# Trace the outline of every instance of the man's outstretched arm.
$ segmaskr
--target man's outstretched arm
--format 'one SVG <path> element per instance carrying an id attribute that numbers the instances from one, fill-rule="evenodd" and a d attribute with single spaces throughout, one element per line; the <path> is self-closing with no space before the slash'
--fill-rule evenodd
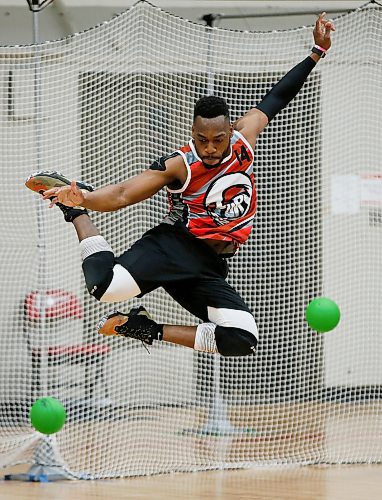
<path id="1" fill-rule="evenodd" d="M 125 181 L 119 183 L 106 186 L 91 192 L 79 189 L 75 181 L 72 181 L 70 186 L 49 189 L 43 193 L 43 198 L 51 201 L 51 206 L 58 202 L 69 207 L 79 206 L 96 211 L 104 212 L 115 211 L 128 206 L 132 205 L 149 198 L 159 191 L 165 186 L 177 181 L 183 183 L 187 174 L 186 168 L 181 156 L 167 159 L 163 170 L 149 169 Z"/>
<path id="2" fill-rule="evenodd" d="M 266 126 L 298 93 L 312 70 L 321 57 L 319 54 L 313 52 L 306 58 L 294 67 L 268 92 L 257 106 L 248 112 L 234 124 L 234 128 L 242 133 L 251 144 L 254 147 L 258 135 L 263 131 Z M 315 45 L 320 47 L 326 51 L 330 48 L 331 44 L 330 32 L 336 30 L 330 21 L 325 20 L 325 11 L 317 19 L 313 33 Z"/>

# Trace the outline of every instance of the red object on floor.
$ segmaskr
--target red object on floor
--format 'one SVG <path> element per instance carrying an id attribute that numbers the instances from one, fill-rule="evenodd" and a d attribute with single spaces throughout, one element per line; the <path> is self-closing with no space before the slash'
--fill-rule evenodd
<path id="1" fill-rule="evenodd" d="M 83 308 L 77 296 L 71 292 L 60 290 L 48 290 L 46 291 L 33 291 L 27 294 L 25 301 L 27 319 L 33 321 L 41 320 L 43 316 L 46 319 L 67 319 L 65 318 L 79 319 L 83 319 Z M 42 316 L 41 312 L 45 309 L 45 312 Z"/>

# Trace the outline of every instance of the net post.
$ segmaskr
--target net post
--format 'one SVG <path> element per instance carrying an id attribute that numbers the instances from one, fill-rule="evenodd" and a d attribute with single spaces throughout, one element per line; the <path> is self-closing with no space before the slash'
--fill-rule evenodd
<path id="1" fill-rule="evenodd" d="M 55 436 L 48 436 L 44 435 L 34 450 L 34 463 L 26 473 L 10 474 L 4 476 L 4 480 L 10 480 L 34 482 L 48 482 L 73 478 L 70 474 L 64 470 L 63 466 L 57 463 L 56 459 L 59 454 L 57 449 Z M 33 96 L 34 102 L 34 125 L 36 152 L 36 166 L 38 171 L 42 165 L 42 96 L 41 59 L 38 44 L 40 42 L 39 13 L 55 0 L 26 0 L 33 17 L 33 42 L 35 46 L 34 61 L 35 59 L 33 84 L 34 90 Z M 45 267 L 46 249 L 46 243 L 44 205 L 43 201 L 40 197 L 37 201 L 38 253 L 38 291 L 42 305 L 46 303 L 47 296 L 46 291 L 47 287 Z M 46 324 L 46 307 L 41 307 L 40 335 L 44 336 Z M 41 390 L 43 394 L 47 394 L 46 377 L 43 376 Z M 37 369 L 41 370 L 44 365 L 44 353 Z"/>
<path id="2" fill-rule="evenodd" d="M 211 362 L 213 373 L 213 388 L 214 388 L 207 421 L 203 429 L 191 431 L 201 435 L 232 436 L 242 431 L 242 429 L 238 429 L 233 426 L 230 421 L 226 402 L 222 396 L 220 387 L 221 369 L 221 357 L 216 354 Z M 207 68 L 207 95 L 213 95 L 215 90 L 214 75 L 212 67 L 213 41 L 212 39 L 214 23 L 223 16 L 220 14 L 209 13 L 199 18 L 206 23 L 206 28 L 208 40 L 206 64 Z"/>
<path id="3" fill-rule="evenodd" d="M 220 14 L 216 14 L 210 13 L 208 14 L 206 14 L 200 18 L 202 20 L 207 24 L 205 25 L 212 28 L 216 19 L 220 18 Z"/>
<path id="4" fill-rule="evenodd" d="M 207 95 L 214 95 L 214 76 L 212 68 L 212 63 L 211 59 L 212 55 L 212 30 L 215 20 L 221 16 L 218 14 L 209 13 L 201 17 L 200 20 L 203 20 L 206 24 L 206 29 L 208 38 L 207 53 L 206 61 L 207 69 Z"/>

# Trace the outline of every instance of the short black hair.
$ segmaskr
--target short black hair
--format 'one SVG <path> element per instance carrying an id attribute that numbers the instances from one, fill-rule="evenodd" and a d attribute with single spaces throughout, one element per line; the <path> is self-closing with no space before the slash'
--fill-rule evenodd
<path id="1" fill-rule="evenodd" d="M 194 109 L 194 121 L 198 115 L 204 118 L 214 118 L 222 115 L 230 121 L 230 116 L 228 106 L 224 99 L 213 95 L 209 95 L 200 98 L 196 103 Z"/>

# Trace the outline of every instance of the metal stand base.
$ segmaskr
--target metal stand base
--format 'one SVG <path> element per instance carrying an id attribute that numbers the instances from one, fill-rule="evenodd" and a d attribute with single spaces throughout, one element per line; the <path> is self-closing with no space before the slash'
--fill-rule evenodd
<path id="1" fill-rule="evenodd" d="M 43 436 L 34 451 L 34 463 L 26 473 L 10 474 L 4 476 L 4 480 L 14 480 L 34 482 L 46 482 L 73 479 L 78 478 L 64 469 L 62 465 L 63 461 L 60 456 L 56 444 L 54 435 L 50 436 Z"/>
<path id="2" fill-rule="evenodd" d="M 247 434 L 255 434 L 257 430 L 249 428 L 241 428 L 233 426 L 230 422 L 226 403 L 218 394 L 215 399 L 211 408 L 208 419 L 204 427 L 196 429 L 184 429 L 180 434 L 186 435 L 213 436 L 218 437 L 216 436 L 226 437 Z"/>
<path id="3" fill-rule="evenodd" d="M 35 464 L 30 467 L 29 471 L 25 473 L 13 474 L 9 474 L 4 476 L 4 480 L 13 480 L 35 482 L 40 482 L 45 483 L 55 481 L 73 479 L 70 475 L 59 466 L 52 466 Z"/>

